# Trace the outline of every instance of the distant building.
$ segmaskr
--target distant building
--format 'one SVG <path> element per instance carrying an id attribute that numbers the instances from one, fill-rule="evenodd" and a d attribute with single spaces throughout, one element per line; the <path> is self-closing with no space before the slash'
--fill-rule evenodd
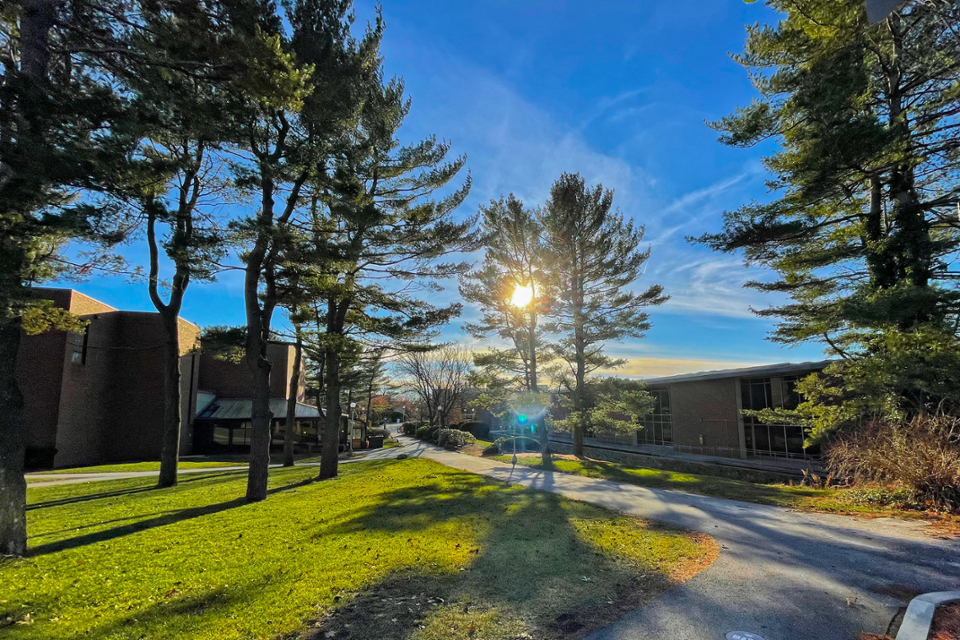
<path id="1" fill-rule="evenodd" d="M 789 363 L 652 378 L 644 380 L 657 401 L 654 411 L 642 420 L 644 427 L 636 433 L 635 443 L 639 445 L 668 446 L 687 452 L 738 458 L 764 457 L 802 458 L 820 454 L 817 449 L 804 449 L 804 436 L 800 427 L 781 424 L 766 424 L 754 417 L 742 415 L 742 410 L 761 410 L 767 408 L 795 408 L 800 400 L 796 387 L 797 381 L 811 373 L 823 370 L 831 361 Z"/>
<path id="2" fill-rule="evenodd" d="M 226 361 L 209 354 L 202 354 L 200 358 L 199 392 L 200 398 L 194 423 L 194 453 L 202 454 L 249 451 L 252 423 L 252 402 L 250 390 L 253 384 L 253 376 L 247 364 Z M 272 363 L 270 385 L 272 421 L 271 426 L 272 441 L 275 446 L 282 446 L 284 436 L 287 401 L 290 396 L 290 382 L 295 374 L 293 368 L 295 348 L 292 344 L 275 342 L 267 345 L 267 359 Z M 303 366 L 297 374 L 297 403 L 294 441 L 299 445 L 310 448 L 319 444 L 322 415 L 318 407 L 305 403 L 305 370 Z"/>
<path id="3" fill-rule="evenodd" d="M 24 399 L 23 420 L 28 468 L 66 467 L 120 461 L 159 459 L 161 450 L 163 421 L 163 333 L 159 313 L 121 311 L 71 289 L 37 288 L 34 292 L 89 322 L 81 334 L 56 331 L 34 336 L 23 335 L 17 361 L 18 383 Z M 249 413 L 252 377 L 246 364 L 223 361 L 198 351 L 200 327 L 180 318 L 182 416 L 181 455 L 218 450 L 237 451 L 249 446 Z M 274 439 L 282 442 L 286 404 L 293 372 L 293 346 L 276 342 L 267 346 L 272 365 L 271 382 Z M 316 407 L 303 403 L 304 373 L 302 366 L 298 376 L 297 441 L 317 441 L 322 414 Z"/>

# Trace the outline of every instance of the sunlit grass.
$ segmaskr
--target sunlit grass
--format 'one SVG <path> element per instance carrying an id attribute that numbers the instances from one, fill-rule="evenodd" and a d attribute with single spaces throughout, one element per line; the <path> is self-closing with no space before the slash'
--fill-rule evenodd
<path id="1" fill-rule="evenodd" d="M 682 491 L 704 495 L 792 508 L 864 515 L 890 515 L 894 510 L 852 504 L 843 499 L 844 489 L 819 489 L 803 486 L 792 486 L 776 484 L 762 484 L 705 475 L 629 466 L 617 463 L 589 459 L 575 460 L 556 457 L 553 461 L 553 470 L 584 476 L 617 481 L 652 488 Z M 540 468 L 540 455 L 520 455 L 517 464 Z M 495 456 L 498 461 L 511 462 L 511 456 Z"/>
<path id="2" fill-rule="evenodd" d="M 31 558 L 0 561 L 0 638 L 276 638 L 298 633 L 315 620 L 323 632 L 349 629 L 351 639 L 511 638 L 524 631 L 537 638 L 577 636 L 637 606 L 710 560 L 713 544 L 698 536 L 539 492 L 517 489 L 424 460 L 388 461 L 344 465 L 337 479 L 317 483 L 315 467 L 272 470 L 269 499 L 257 504 L 244 503 L 245 472 L 202 473 L 182 478 L 178 488 L 155 490 L 153 477 L 29 489 L 28 529 Z"/>

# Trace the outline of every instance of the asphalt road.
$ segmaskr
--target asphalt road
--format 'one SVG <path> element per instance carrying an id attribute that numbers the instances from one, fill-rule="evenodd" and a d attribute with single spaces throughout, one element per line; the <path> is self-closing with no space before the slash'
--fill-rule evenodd
<path id="1" fill-rule="evenodd" d="M 897 612 L 917 593 L 960 589 L 960 541 L 938 539 L 922 531 L 922 523 L 889 519 L 864 519 L 832 515 L 794 512 L 781 508 L 637 486 L 565 474 L 542 471 L 454 453 L 402 436 L 403 448 L 376 450 L 349 462 L 406 456 L 430 458 L 447 466 L 652 519 L 671 523 L 711 535 L 722 548 L 718 559 L 706 570 L 632 613 L 591 635 L 588 640 L 722 640 L 729 631 L 749 631 L 768 640 L 856 640 L 860 631 L 883 634 Z M 157 475 L 156 471 L 61 477 L 33 486 Z M 182 470 L 182 474 L 221 471 L 225 469 Z"/>
<path id="2" fill-rule="evenodd" d="M 855 640 L 860 632 L 885 633 L 893 617 L 916 593 L 960 589 L 960 541 L 937 539 L 921 531 L 922 524 L 891 519 L 864 519 L 824 514 L 800 513 L 781 508 L 643 487 L 559 473 L 545 472 L 452 453 L 403 437 L 405 454 L 422 456 L 452 467 L 648 518 L 668 522 L 711 535 L 722 548 L 718 559 L 706 570 L 618 621 L 592 634 L 589 640 L 722 640 L 729 631 L 749 631 L 768 640 Z"/>

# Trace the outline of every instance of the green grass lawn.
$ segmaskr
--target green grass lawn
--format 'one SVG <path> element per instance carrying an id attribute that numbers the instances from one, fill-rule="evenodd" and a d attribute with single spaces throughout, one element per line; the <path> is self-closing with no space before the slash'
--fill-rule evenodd
<path id="1" fill-rule="evenodd" d="M 568 455 L 553 459 L 554 470 L 563 472 L 621 482 L 652 488 L 675 490 L 717 497 L 804 510 L 866 516 L 931 517 L 932 514 L 900 510 L 892 508 L 856 504 L 844 499 L 845 489 L 816 489 L 809 487 L 754 483 L 705 475 L 627 466 L 617 463 L 588 459 L 577 460 Z M 518 464 L 539 468 L 541 459 L 539 454 L 518 456 Z M 512 455 L 493 456 L 493 460 L 511 463 Z M 956 524 L 948 515 L 941 524 L 952 526 Z"/>
<path id="2" fill-rule="evenodd" d="M 534 638 L 578 637 L 612 620 L 705 566 L 716 552 L 710 539 L 543 493 L 511 487 L 423 460 L 379 461 L 343 465 L 338 479 L 315 482 L 315 467 L 272 470 L 267 501 L 244 504 L 245 472 L 203 473 L 185 477 L 175 489 L 155 489 L 152 477 L 28 489 L 29 558 L 0 560 L 0 638 L 36 639 L 63 638 L 290 638 L 312 627 L 307 637 L 349 637 L 361 640 L 508 639 L 527 632 Z"/>

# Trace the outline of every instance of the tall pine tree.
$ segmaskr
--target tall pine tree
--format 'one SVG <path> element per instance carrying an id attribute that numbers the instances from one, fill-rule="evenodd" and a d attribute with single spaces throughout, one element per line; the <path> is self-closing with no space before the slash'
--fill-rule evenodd
<path id="1" fill-rule="evenodd" d="M 461 278 L 460 292 L 464 299 L 479 306 L 481 316 L 479 322 L 465 324 L 465 328 L 475 337 L 482 340 L 494 336 L 509 344 L 508 348 L 492 348 L 476 356 L 476 364 L 494 374 L 517 377 L 526 398 L 539 406 L 540 369 L 550 354 L 545 350 L 540 321 L 541 313 L 547 310 L 547 279 L 540 274 L 545 253 L 543 230 L 535 212 L 511 195 L 480 207 L 481 232 L 484 239 L 485 252 L 482 266 Z M 540 411 L 536 423 L 544 464 L 549 464 L 549 445 L 544 412 Z"/>
<path id="2" fill-rule="evenodd" d="M 565 378 L 573 400 L 574 423 L 573 428 L 574 455 L 583 456 L 584 431 L 589 428 L 588 375 L 601 368 L 612 368 L 623 363 L 604 354 L 606 343 L 630 337 L 641 338 L 650 327 L 649 317 L 645 310 L 648 306 L 661 304 L 667 300 L 660 285 L 653 285 L 640 293 L 633 291 L 651 251 L 641 248 L 644 231 L 613 208 L 613 192 L 599 185 L 589 188 L 580 174 L 563 174 L 554 184 L 541 216 L 541 223 L 545 232 L 549 285 L 556 297 L 549 315 L 548 330 L 558 337 L 552 345 L 556 354 L 566 365 Z"/>
<path id="3" fill-rule="evenodd" d="M 745 51 L 735 59 L 748 69 L 761 97 L 715 125 L 727 145 L 746 147 L 773 138 L 781 147 L 765 160 L 777 198 L 766 204 L 752 203 L 725 215 L 723 232 L 701 236 L 699 240 L 723 252 L 743 251 L 747 263 L 771 267 L 780 278 L 748 285 L 763 291 L 789 294 L 791 302 L 762 310 L 759 315 L 780 319 L 771 339 L 788 344 L 816 341 L 841 360 L 827 372 L 844 380 L 843 385 L 828 385 L 825 377 L 806 382 L 805 416 L 796 415 L 818 435 L 878 412 L 914 412 L 960 405 L 955 383 L 960 373 L 958 274 L 953 257 L 960 245 L 960 224 L 957 219 L 960 163 L 960 6 L 950 2 L 913 2 L 877 25 L 870 25 L 859 0 L 771 0 L 767 3 L 783 15 L 777 24 L 750 27 Z"/>

